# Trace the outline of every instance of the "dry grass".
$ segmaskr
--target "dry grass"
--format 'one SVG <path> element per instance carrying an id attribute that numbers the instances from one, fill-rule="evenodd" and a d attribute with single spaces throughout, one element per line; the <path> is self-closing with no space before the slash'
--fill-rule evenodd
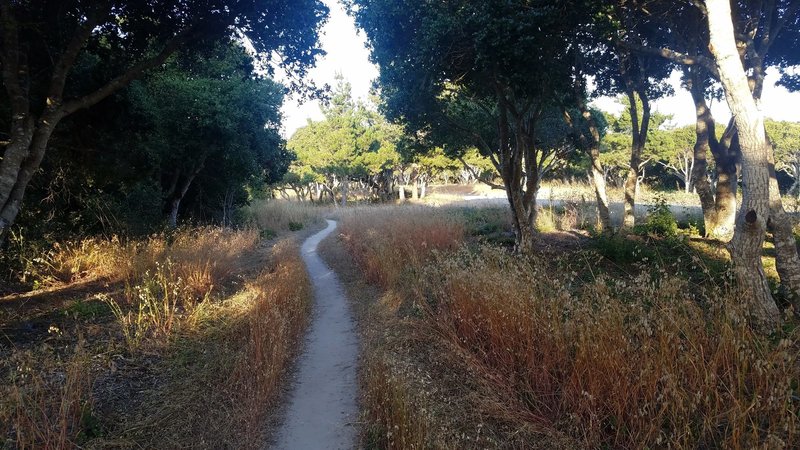
<path id="1" fill-rule="evenodd" d="M 0 349 L 0 354 L 9 357 L 0 363 L 0 375 L 5 379 L 0 389 L 0 418 L 8 445 L 24 448 L 107 447 L 170 447 L 190 445 L 197 448 L 259 447 L 264 439 L 265 417 L 281 385 L 282 377 L 300 341 L 310 313 L 311 290 L 297 245 L 292 241 L 278 242 L 267 260 L 257 230 L 236 231 L 201 228 L 124 244 L 112 241 L 98 247 L 108 255 L 125 255 L 112 260 L 117 264 L 114 270 L 101 273 L 109 279 L 124 281 L 124 289 L 100 295 L 111 308 L 102 308 L 103 302 L 91 301 L 95 310 L 65 314 L 56 312 L 38 320 L 54 321 L 49 336 L 15 336 L 10 349 Z M 76 351 L 81 329 L 90 334 Z M 77 259 L 105 261 L 105 257 L 82 255 Z M 85 244 L 86 251 L 99 248 Z M 99 269 L 87 272 L 99 276 Z"/>
<path id="2" fill-rule="evenodd" d="M 564 200 L 577 203 L 584 202 L 591 203 L 595 201 L 594 189 L 589 183 L 581 181 L 572 183 L 557 181 L 550 181 L 543 184 L 539 192 L 538 198 L 546 199 Z M 668 204 L 683 206 L 700 206 L 699 197 L 693 193 L 688 194 L 681 190 L 655 190 L 642 183 L 639 192 L 637 202 L 648 204 L 655 204 L 659 198 L 665 198 Z M 611 202 L 622 202 L 624 198 L 624 192 L 622 188 L 607 186 L 607 194 Z"/>
<path id="3" fill-rule="evenodd" d="M 568 280 L 549 276 L 548 265 L 516 258 L 486 247 L 476 254 L 468 251 L 436 261 L 426 278 L 432 319 L 447 339 L 463 353 L 499 392 L 503 392 L 514 413 L 522 413 L 545 424 L 568 427 L 589 446 L 635 447 L 640 445 L 741 448 L 786 446 L 797 440 L 799 428 L 792 385 L 797 373 L 797 335 L 788 335 L 776 345 L 753 332 L 730 303 L 734 303 L 734 292 L 712 289 L 708 298 L 696 298 L 685 281 L 668 276 L 653 281 L 647 273 L 630 281 L 599 279 L 574 293 Z M 701 299 L 718 306 L 706 311 L 696 303 Z"/>
<path id="4" fill-rule="evenodd" d="M 737 293 L 724 284 L 699 286 L 656 266 L 629 275 L 601 276 L 584 281 L 569 269 L 571 254 L 556 262 L 516 257 L 503 250 L 489 247 L 451 249 L 459 244 L 459 234 L 449 236 L 436 252 L 416 243 L 418 236 L 437 235 L 453 226 L 448 216 L 404 209 L 402 213 L 363 214 L 343 221 L 343 240 L 366 275 L 397 293 L 415 319 L 416 329 L 432 345 L 443 346 L 466 364 L 482 385 L 463 395 L 480 396 L 479 411 L 464 411 L 464 416 L 483 415 L 507 423 L 565 432 L 587 447 L 768 448 L 794 447 L 800 436 L 797 393 L 798 365 L 798 334 L 790 330 L 776 339 L 752 332 L 738 306 Z M 389 378 L 370 392 L 385 391 L 385 397 L 371 402 L 373 419 L 389 429 L 418 431 L 419 427 L 402 412 L 413 407 L 388 384 L 404 385 Z M 435 442 L 438 429 L 427 429 L 412 435 L 410 442 Z"/>
<path id="5" fill-rule="evenodd" d="M 582 203 L 568 202 L 561 206 L 555 207 L 551 206 L 540 208 L 537 215 L 537 229 L 542 232 L 583 230 L 600 228 L 599 218 L 596 212 L 596 206 L 592 203 Z"/>
<path id="6" fill-rule="evenodd" d="M 139 447 L 150 448 L 178 443 L 196 448 L 260 448 L 264 445 L 267 418 L 278 397 L 286 371 L 300 343 L 310 317 L 312 292 L 297 246 L 293 241 L 282 241 L 276 245 L 269 266 L 237 294 L 223 301 L 205 304 L 193 312 L 194 327 L 183 327 L 176 337 L 171 355 L 163 364 L 162 370 L 170 374 L 163 389 L 150 392 L 139 409 L 139 418 L 131 423 L 122 424 L 109 438 L 129 442 Z"/>
<path id="7" fill-rule="evenodd" d="M 359 208 L 343 213 L 339 229 L 341 236 L 370 281 L 380 284 L 385 287 L 393 286 L 406 271 L 421 267 L 427 257 L 433 252 L 456 248 L 465 237 L 464 223 L 445 210 L 433 210 L 429 208 L 408 206 L 400 208 Z"/>
<path id="8" fill-rule="evenodd" d="M 369 427 L 365 438 L 369 448 L 378 448 L 404 450 L 413 450 L 429 448 L 428 443 L 432 438 L 430 429 L 431 421 L 429 410 L 423 406 L 429 404 L 418 397 L 413 397 L 414 388 L 410 387 L 408 377 L 400 375 L 398 369 L 390 366 L 390 362 L 380 355 L 368 355 L 364 358 L 368 365 L 364 368 L 364 396 L 367 407 L 366 413 Z"/>
<path id="9" fill-rule="evenodd" d="M 135 282 L 147 273 L 158 269 L 158 265 L 171 261 L 174 265 L 175 275 L 183 280 L 192 294 L 200 298 L 206 295 L 217 285 L 230 280 L 230 275 L 255 261 L 247 260 L 260 239 L 258 231 L 252 229 L 239 231 L 214 227 L 184 228 L 167 233 L 156 234 L 142 240 L 122 240 L 116 237 L 109 239 L 93 238 L 72 242 L 56 243 L 50 251 L 34 261 L 35 276 L 46 284 L 67 283 L 90 280 L 104 279 L 110 282 L 126 281 Z"/>
<path id="10" fill-rule="evenodd" d="M 12 369 L 9 376 L 11 382 L 0 405 L 0 423 L 13 423 L 15 446 L 20 449 L 31 448 L 76 448 L 84 441 L 92 406 L 92 376 L 89 370 L 89 359 L 83 347 L 83 343 L 79 343 L 73 354 L 65 360 L 56 360 L 45 352 L 26 351 L 13 354 L 9 362 Z"/>
<path id="11" fill-rule="evenodd" d="M 255 202 L 244 210 L 246 217 L 251 221 L 268 236 L 277 235 L 287 231 L 296 231 L 320 221 L 322 216 L 334 209 L 331 205 L 319 205 L 310 203 L 279 200 L 275 199 Z"/>
<path id="12" fill-rule="evenodd" d="M 259 277 L 248 289 L 256 295 L 248 316 L 247 329 L 242 347 L 244 357 L 239 360 L 231 378 L 237 386 L 236 391 L 240 396 L 240 420 L 244 422 L 242 445 L 259 448 L 257 437 L 263 437 L 265 418 L 270 400 L 273 400 L 280 387 L 281 378 L 299 345 L 310 318 L 312 306 L 312 293 L 311 286 L 296 243 L 284 242 L 277 246 L 274 252 L 272 269 Z"/>

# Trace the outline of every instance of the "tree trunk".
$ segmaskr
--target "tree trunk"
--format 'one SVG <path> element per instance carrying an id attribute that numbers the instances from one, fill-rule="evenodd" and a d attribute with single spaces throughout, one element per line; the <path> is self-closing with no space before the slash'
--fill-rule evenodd
<path id="1" fill-rule="evenodd" d="M 342 188 L 341 190 L 342 194 L 341 205 L 343 207 L 345 207 L 347 203 L 348 192 L 349 186 L 349 177 L 346 176 L 342 178 L 341 184 Z"/>
<path id="2" fill-rule="evenodd" d="M 321 185 L 321 183 L 315 181 L 314 186 L 315 184 L 315 189 L 317 200 L 315 200 L 319 203 L 322 203 L 322 199 L 324 191 Z"/>
<path id="3" fill-rule="evenodd" d="M 530 205 L 526 205 L 524 198 L 525 196 L 520 183 L 513 180 L 504 180 L 506 185 L 506 191 L 512 213 L 512 217 L 515 230 L 515 249 L 516 253 L 529 254 L 534 250 L 534 237 L 536 220 L 535 207 L 535 199 L 533 203 L 533 210 L 529 209 Z"/>
<path id="4" fill-rule="evenodd" d="M 398 197 L 401 202 L 405 202 L 406 200 L 405 190 L 406 186 L 405 184 L 400 184 L 399 187 L 398 193 Z"/>
<path id="5" fill-rule="evenodd" d="M 498 158 L 492 158 L 493 163 L 501 176 L 511 211 L 515 234 L 515 252 L 525 254 L 531 253 L 534 248 L 534 238 L 536 219 L 536 212 L 535 191 L 531 191 L 530 186 L 536 181 L 535 176 L 530 176 L 523 186 L 523 160 L 532 155 L 524 153 L 526 149 L 523 138 L 523 128 L 519 117 L 516 118 L 516 136 L 512 137 L 509 115 L 508 106 L 500 88 L 498 86 L 498 127 L 499 135 Z M 532 173 L 539 173 L 530 169 L 535 168 L 535 158 L 525 161 L 527 170 Z"/>
<path id="6" fill-rule="evenodd" d="M 177 221 L 180 204 L 182 199 L 177 197 L 172 199 L 169 206 L 168 221 L 168 225 L 172 228 L 177 228 Z"/>
<path id="7" fill-rule="evenodd" d="M 16 130 L 11 143 L 7 148 L 0 163 L 0 246 L 4 242 L 8 231 L 15 221 L 20 210 L 26 189 L 34 174 L 38 170 L 46 151 L 49 140 L 55 127 L 63 117 L 63 113 L 57 108 L 48 108 L 34 128 L 30 126 L 29 120 L 25 119 L 20 129 Z"/>
<path id="8" fill-rule="evenodd" d="M 8 97 L 11 116 L 8 145 L 0 158 L 0 245 L 2 244 L 9 228 L 16 219 L 29 182 L 41 164 L 53 131 L 61 119 L 79 110 L 91 107 L 127 85 L 150 69 L 160 66 L 186 42 L 193 38 L 191 25 L 178 33 L 164 45 L 160 52 L 130 67 L 122 74 L 110 80 L 93 92 L 65 102 L 63 96 L 68 77 L 101 16 L 107 12 L 108 5 L 104 8 L 94 9 L 86 15 L 82 25 L 77 27 L 65 47 L 51 54 L 54 63 L 51 73 L 40 73 L 51 80 L 40 97 L 44 104 L 41 116 L 36 118 L 31 110 L 31 100 L 38 97 L 31 93 L 31 79 L 27 62 L 26 44 L 20 42 L 20 27 L 13 10 L 13 2 L 3 0 L 0 4 L 0 55 L 3 85 Z"/>
<path id="9" fill-rule="evenodd" d="M 767 226 L 771 222 L 776 233 L 776 263 L 782 283 L 795 295 L 800 291 L 800 261 L 795 243 L 789 244 L 787 237 L 791 231 L 782 206 L 775 173 L 771 146 L 766 136 L 763 116 L 756 103 L 736 47 L 729 0 L 706 0 L 710 38 L 710 47 L 716 62 L 729 106 L 733 114 L 737 129 L 742 156 L 743 200 L 741 209 L 737 217 L 732 245 L 732 256 L 736 278 L 750 303 L 750 311 L 759 325 L 773 330 L 780 322 L 780 312 L 771 294 L 761 259 Z"/>
<path id="10" fill-rule="evenodd" d="M 412 188 L 412 199 L 414 200 L 418 200 L 419 198 L 419 182 L 418 177 L 414 177 Z"/>
<path id="11" fill-rule="evenodd" d="M 704 217 L 706 236 L 730 241 L 735 226 L 737 182 L 738 178 L 735 159 L 731 154 L 733 150 L 731 143 L 724 145 L 718 141 L 715 130 L 716 125 L 705 98 L 705 84 L 696 68 L 687 68 L 689 87 L 695 106 L 696 118 L 696 140 L 693 156 L 692 182 L 699 196 Z M 715 167 L 717 178 L 716 193 L 712 188 L 707 176 L 707 155 L 710 150 L 716 162 Z"/>
<path id="12" fill-rule="evenodd" d="M 707 231 L 707 236 L 725 240 L 731 240 L 735 227 L 737 205 L 738 173 L 736 159 L 731 153 L 732 149 L 726 154 L 720 154 L 716 158 L 716 167 L 717 181 L 715 195 L 715 203 L 714 207 L 716 215 L 711 231 Z"/>
<path id="13" fill-rule="evenodd" d="M 574 82 L 574 90 L 578 108 L 589 129 L 589 139 L 580 127 L 576 127 L 568 111 L 564 107 L 564 116 L 568 124 L 577 135 L 582 147 L 587 151 L 591 161 L 590 178 L 594 189 L 599 219 L 599 224 L 603 231 L 612 231 L 612 226 L 606 187 L 605 171 L 600 158 L 600 144 L 601 138 L 598 126 L 585 100 L 586 91 L 584 75 L 580 72 L 583 61 L 581 55 L 576 55 L 576 71 Z"/>
<path id="14" fill-rule="evenodd" d="M 635 207 L 639 184 L 639 172 L 641 168 L 642 156 L 646 143 L 650 119 L 650 106 L 648 97 L 642 92 L 628 88 L 627 93 L 630 103 L 630 108 L 632 128 L 631 158 L 625 182 L 624 193 L 624 204 L 623 229 L 630 229 L 634 227 L 635 223 Z M 641 123 L 638 115 L 638 108 L 636 102 L 637 92 L 642 104 L 642 112 Z"/>
<path id="15" fill-rule="evenodd" d="M 199 166 L 188 175 L 184 177 L 179 186 L 177 182 L 181 179 L 180 171 L 176 172 L 175 182 L 171 190 L 168 194 L 167 200 L 168 224 L 171 228 L 176 228 L 180 204 L 188 191 L 193 181 L 196 177 L 198 173 L 202 170 L 205 157 L 203 155 Z M 288 197 L 288 194 L 282 193 Z"/>

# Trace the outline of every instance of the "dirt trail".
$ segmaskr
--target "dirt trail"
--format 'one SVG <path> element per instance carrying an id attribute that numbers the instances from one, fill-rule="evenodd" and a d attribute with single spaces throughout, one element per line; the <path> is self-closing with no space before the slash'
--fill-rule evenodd
<path id="1" fill-rule="evenodd" d="M 330 220 L 326 229 L 308 238 L 302 247 L 301 252 L 314 287 L 315 309 L 304 352 L 298 362 L 297 371 L 284 420 L 278 431 L 272 449 L 352 449 L 356 444 L 357 431 L 353 423 L 357 421 L 358 410 L 356 401 L 357 393 L 356 367 L 358 354 L 358 345 L 354 322 L 341 284 L 337 276 L 317 255 L 317 245 L 336 228 L 337 222 Z"/>

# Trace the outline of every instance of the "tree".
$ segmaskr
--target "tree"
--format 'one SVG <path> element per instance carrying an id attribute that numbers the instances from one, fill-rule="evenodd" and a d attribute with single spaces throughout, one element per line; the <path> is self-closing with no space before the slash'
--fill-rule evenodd
<path id="1" fill-rule="evenodd" d="M 318 0 L 174 0 L 155 2 L 137 0 L 115 1 L 52 0 L 29 2 L 1 0 L 0 7 L 2 78 L 10 111 L 9 136 L 0 165 L 0 239 L 17 217 L 28 185 L 43 160 L 53 131 L 64 118 L 100 102 L 152 69 L 159 67 L 177 50 L 206 45 L 229 37 L 235 28 L 246 35 L 255 48 L 267 55 L 278 54 L 282 65 L 297 77 L 301 77 L 319 54 L 318 33 L 328 11 Z M 89 84 L 71 75 L 80 59 L 88 53 L 114 61 L 114 67 L 125 67 L 118 74 L 105 76 Z"/>
<path id="2" fill-rule="evenodd" d="M 181 217 L 197 221 L 230 224 L 234 208 L 248 202 L 251 192 L 261 191 L 263 185 L 280 177 L 289 161 L 283 140 L 278 131 L 285 88 L 265 77 L 255 75 L 252 60 L 239 44 L 229 41 L 200 52 L 180 52 L 172 56 L 159 72 L 152 72 L 91 109 L 78 112 L 64 119 L 51 138 L 47 156 L 27 191 L 28 205 L 18 217 L 16 225 L 25 228 L 26 236 L 59 239 L 90 234 L 145 234 L 156 230 L 171 218 L 178 221 L 177 206 Z M 106 64 L 96 58 L 87 58 L 74 72 L 83 79 L 91 79 L 107 70 Z"/>
<path id="3" fill-rule="evenodd" d="M 380 65 L 380 82 L 384 111 L 390 119 L 401 121 L 410 132 L 426 142 L 423 148 L 442 147 L 449 154 L 457 156 L 473 146 L 493 161 L 504 182 L 516 233 L 516 246 L 519 251 L 532 250 L 536 217 L 536 197 L 540 181 L 539 176 L 550 151 L 538 146 L 541 114 L 555 104 L 559 94 L 572 91 L 571 80 L 572 59 L 566 44 L 575 27 L 569 20 L 578 9 L 570 2 L 525 1 L 523 6 L 502 1 L 475 2 L 452 0 L 441 2 L 417 2 L 406 0 L 378 2 L 350 0 L 350 9 L 369 39 L 372 59 Z"/>
<path id="4" fill-rule="evenodd" d="M 630 154 L 630 137 L 637 123 L 641 122 L 641 118 L 634 118 L 631 113 L 642 110 L 641 103 L 635 108 L 630 108 L 630 99 L 626 96 L 618 96 L 618 102 L 624 107 L 619 115 L 608 114 L 604 116 L 608 126 L 608 133 L 605 137 L 600 158 L 601 162 L 606 168 L 605 176 L 612 179 L 613 184 L 625 186 L 630 178 L 631 159 Z M 639 185 L 644 177 L 646 167 L 657 158 L 655 149 L 651 146 L 646 146 L 639 149 L 636 160 L 636 176 L 634 180 L 635 184 L 633 191 L 638 193 Z M 671 117 L 655 111 L 649 114 L 648 135 L 643 138 L 646 144 L 658 130 Z"/>
<path id="5" fill-rule="evenodd" d="M 279 132 L 281 120 L 280 108 L 283 103 L 284 87 L 266 78 L 256 76 L 249 57 L 241 46 L 221 45 L 207 57 L 181 54 L 169 60 L 164 70 L 132 85 L 129 94 L 134 121 L 144 138 L 133 144 L 131 150 L 146 153 L 155 166 L 162 189 L 162 198 L 169 225 L 176 227 L 181 205 L 191 187 L 200 179 L 207 195 L 227 195 L 249 183 L 254 184 L 252 179 L 274 182 L 281 178 L 288 165 L 289 157 Z"/>
<path id="6" fill-rule="evenodd" d="M 338 75 L 338 81 L 329 106 L 323 108 L 325 119 L 317 122 L 309 121 L 307 126 L 299 129 L 288 142 L 288 149 L 296 154 L 298 160 L 291 172 L 298 175 L 310 173 L 316 174 L 315 180 L 334 198 L 336 190 L 340 192 L 342 206 L 346 205 L 351 180 L 367 180 L 372 186 L 378 186 L 383 179 L 383 171 L 391 169 L 398 164 L 400 158 L 397 148 L 401 136 L 399 128 L 388 123 L 378 114 L 371 110 L 365 104 L 352 100 L 351 85 Z M 384 186 L 378 191 L 386 191 L 388 187 Z"/>
<path id="7" fill-rule="evenodd" d="M 586 18 L 591 24 L 589 28 L 597 50 L 592 73 L 595 77 L 597 90 L 607 95 L 623 94 L 627 99 L 628 116 L 631 120 L 628 129 L 630 136 L 629 159 L 624 188 L 624 202 L 623 229 L 633 228 L 635 221 L 635 207 L 641 171 L 646 162 L 644 155 L 650 128 L 656 128 L 651 123 L 651 102 L 671 92 L 671 88 L 666 81 L 671 71 L 671 63 L 648 54 L 632 51 L 624 42 L 642 43 L 650 40 L 653 27 L 652 18 L 638 1 L 615 1 L 611 2 L 599 2 L 599 10 Z M 589 6 L 595 3 L 587 2 Z"/>
<path id="8" fill-rule="evenodd" d="M 705 0 L 705 11 L 707 15 L 710 44 L 720 79 L 724 87 L 727 100 L 736 124 L 742 156 L 743 200 L 737 219 L 732 245 L 732 257 L 737 280 L 750 296 L 752 314 L 762 326 L 775 327 L 780 321 L 780 313 L 774 300 L 764 272 L 761 257 L 765 235 L 768 225 L 773 229 L 776 249 L 776 266 L 782 282 L 797 300 L 800 290 L 800 260 L 788 217 L 783 208 L 775 172 L 772 148 L 765 131 L 763 116 L 757 105 L 757 97 L 751 87 L 737 47 L 730 4 L 728 0 Z"/>
<path id="9" fill-rule="evenodd" d="M 623 41 L 623 45 L 638 52 L 659 56 L 682 66 L 684 71 L 684 84 L 692 95 L 696 110 L 695 182 L 705 217 L 707 235 L 729 238 L 733 230 L 736 207 L 737 174 L 736 169 L 740 156 L 736 134 L 736 122 L 732 119 L 722 136 L 717 136 L 714 120 L 706 101 L 710 93 L 710 80 L 720 80 L 719 74 L 709 47 L 708 29 L 705 25 L 706 12 L 702 2 L 676 2 L 668 0 L 651 1 L 642 6 L 654 19 L 654 38 L 645 43 Z M 797 19 L 800 0 L 773 0 L 759 2 L 734 2 L 732 14 L 734 37 L 748 77 L 754 98 L 759 103 L 767 66 L 777 66 L 783 70 L 800 63 L 800 54 L 795 50 L 800 34 L 800 23 Z M 715 192 L 706 180 L 707 154 L 710 150 L 714 158 L 717 183 Z M 794 87 L 791 77 L 784 73 L 783 83 Z"/>
<path id="10" fill-rule="evenodd" d="M 587 99 L 589 95 L 587 91 L 586 68 L 583 52 L 587 46 L 578 44 L 574 51 L 575 59 L 573 79 L 574 98 L 577 114 L 570 112 L 569 108 L 562 104 L 562 112 L 577 146 L 589 157 L 589 178 L 594 189 L 600 226 L 604 232 L 613 230 L 608 199 L 606 188 L 606 173 L 601 158 L 601 139 L 605 134 L 607 123 L 601 112 L 590 108 Z M 580 120 L 576 118 L 579 114 Z"/>
<path id="11" fill-rule="evenodd" d="M 694 156 L 694 147 L 696 139 L 695 127 L 682 127 L 677 129 L 661 130 L 655 130 L 651 139 L 656 162 L 676 176 L 683 185 L 684 192 L 688 194 L 694 191 L 695 185 L 693 178 L 695 172 L 694 167 L 696 160 Z"/>
<path id="12" fill-rule="evenodd" d="M 779 122 L 771 120 L 766 120 L 765 123 L 766 130 L 774 150 L 777 170 L 782 171 L 791 177 L 794 182 L 788 192 L 800 197 L 800 123 L 792 122 Z"/>

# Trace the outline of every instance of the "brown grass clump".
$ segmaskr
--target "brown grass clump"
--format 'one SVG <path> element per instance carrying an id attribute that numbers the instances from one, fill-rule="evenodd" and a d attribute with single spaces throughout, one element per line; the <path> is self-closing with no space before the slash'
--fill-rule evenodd
<path id="1" fill-rule="evenodd" d="M 152 270 L 158 262 L 170 261 L 174 265 L 175 275 L 183 280 L 189 293 L 197 299 L 201 299 L 211 294 L 215 288 L 220 288 L 226 283 L 231 281 L 235 275 L 258 267 L 262 262 L 255 251 L 260 239 L 258 231 L 253 229 L 241 230 L 233 230 L 215 227 L 206 227 L 202 228 L 181 230 L 169 239 L 160 236 L 150 239 L 136 264 L 136 272 L 141 275 L 142 269 Z"/>
<path id="2" fill-rule="evenodd" d="M 755 333 L 735 311 L 733 293 L 713 288 L 705 300 L 716 306 L 707 311 L 700 307 L 687 282 L 668 276 L 653 281 L 647 273 L 628 282 L 601 278 L 574 293 L 569 280 L 550 276 L 545 264 L 522 259 L 485 247 L 476 253 L 466 251 L 435 261 L 426 276 L 432 320 L 447 338 L 518 411 L 528 411 L 545 423 L 567 427 L 589 446 L 635 447 L 640 445 L 741 448 L 787 446 L 798 439 L 797 405 L 792 386 L 797 374 L 797 336 L 792 333 L 777 343 Z"/>
<path id="3" fill-rule="evenodd" d="M 163 446 L 167 442 L 189 444 L 195 448 L 262 448 L 264 443 L 267 416 L 278 396 L 286 370 L 300 343 L 311 314 L 311 288 L 297 245 L 292 241 L 282 241 L 275 246 L 269 265 L 239 293 L 222 302 L 205 303 L 197 308 L 189 319 L 196 323 L 193 327 L 185 326 L 176 332 L 170 357 L 163 362 L 162 371 L 168 375 L 164 388 L 151 392 L 137 410 L 138 419 L 115 430 L 110 437 L 146 448 Z"/>
<path id="4" fill-rule="evenodd" d="M 86 440 L 86 428 L 91 426 L 92 395 L 91 391 L 93 378 L 89 368 L 89 359 L 83 347 L 83 343 L 79 343 L 73 354 L 65 359 L 52 358 L 48 351 L 30 351 L 14 353 L 8 362 L 11 369 L 9 376 L 10 384 L 0 391 L 6 394 L 0 402 L 0 423 L 11 425 L 16 447 L 21 449 L 30 448 L 74 448 Z"/>
<path id="5" fill-rule="evenodd" d="M 92 238 L 74 242 L 56 243 L 51 251 L 40 260 L 44 267 L 40 270 L 46 280 L 50 280 L 67 283 L 83 279 L 89 279 L 106 278 L 119 280 L 123 278 L 130 263 L 130 259 L 135 253 L 134 246 L 120 241 L 116 236 L 110 239 Z"/>
<path id="6" fill-rule="evenodd" d="M 467 364 L 482 386 L 465 395 L 482 397 L 479 414 L 502 421 L 565 432 L 588 447 L 775 448 L 796 446 L 800 432 L 796 387 L 799 371 L 798 333 L 792 331 L 775 338 L 758 334 L 748 326 L 735 290 L 722 284 L 699 286 L 655 267 L 628 275 L 599 275 L 587 283 L 570 270 L 570 261 L 546 261 L 512 255 L 504 250 L 486 246 L 434 252 L 410 243 L 427 233 L 426 224 L 437 233 L 442 222 L 403 215 L 390 224 L 384 215 L 363 215 L 343 223 L 344 242 L 366 275 L 394 289 L 412 308 L 419 330 L 433 330 L 425 335 L 432 345 L 442 345 Z M 395 275 L 413 263 L 413 278 Z M 383 405 L 396 404 L 391 388 L 387 392 Z M 440 249 L 459 245 L 456 236 Z M 397 225 L 403 220 L 417 226 Z M 403 412 L 399 406 L 387 410 Z"/>
<path id="7" fill-rule="evenodd" d="M 287 240 L 278 244 L 273 251 L 272 267 L 247 288 L 255 297 L 247 317 L 246 330 L 241 346 L 243 356 L 238 362 L 233 373 L 232 380 L 240 397 L 238 402 L 245 446 L 259 448 L 257 437 L 263 437 L 264 421 L 270 402 L 279 390 L 281 378 L 299 345 L 309 322 L 312 308 L 312 293 L 311 286 L 296 244 Z"/>
<path id="8" fill-rule="evenodd" d="M 131 350 L 136 349 L 145 338 L 154 337 L 168 339 L 174 329 L 184 319 L 192 316 L 196 307 L 204 301 L 223 291 L 225 286 L 235 281 L 236 277 L 259 266 L 262 261 L 256 250 L 260 238 L 255 230 L 235 231 L 209 227 L 193 230 L 182 230 L 169 239 L 162 236 L 152 237 L 140 245 L 129 266 L 124 270 L 127 275 L 124 291 L 125 302 L 120 303 L 109 297 L 104 297 L 120 323 L 126 342 Z"/>
<path id="9" fill-rule="evenodd" d="M 364 369 L 364 375 L 366 412 L 369 425 L 366 434 L 367 448 L 375 448 L 404 450 L 425 449 L 431 436 L 429 425 L 430 418 L 425 408 L 421 408 L 419 399 L 412 397 L 413 390 L 406 386 L 407 382 L 404 377 L 396 375 L 396 370 L 389 366 L 387 361 L 379 355 L 368 355 L 365 359 L 368 365 Z"/>
<path id="10" fill-rule="evenodd" d="M 255 230 L 233 230 L 214 227 L 184 228 L 168 233 L 156 234 L 142 240 L 124 240 L 114 237 L 109 239 L 99 238 L 90 238 L 74 242 L 56 243 L 48 253 L 38 258 L 31 264 L 33 275 L 45 284 L 68 283 L 84 280 L 104 279 L 113 282 L 126 280 L 135 281 L 167 260 L 171 260 L 176 266 L 176 275 L 180 276 L 194 295 L 202 297 L 220 282 L 228 281 L 230 276 L 248 262 L 247 258 L 259 241 L 259 233 Z"/>
<path id="11" fill-rule="evenodd" d="M 400 208 L 359 209 L 342 217 L 339 230 L 345 244 L 365 272 L 367 279 L 386 287 L 393 286 L 407 270 L 420 267 L 433 252 L 456 248 L 464 240 L 465 230 L 463 222 L 442 210 L 434 210 L 427 208 L 404 207 Z"/>

